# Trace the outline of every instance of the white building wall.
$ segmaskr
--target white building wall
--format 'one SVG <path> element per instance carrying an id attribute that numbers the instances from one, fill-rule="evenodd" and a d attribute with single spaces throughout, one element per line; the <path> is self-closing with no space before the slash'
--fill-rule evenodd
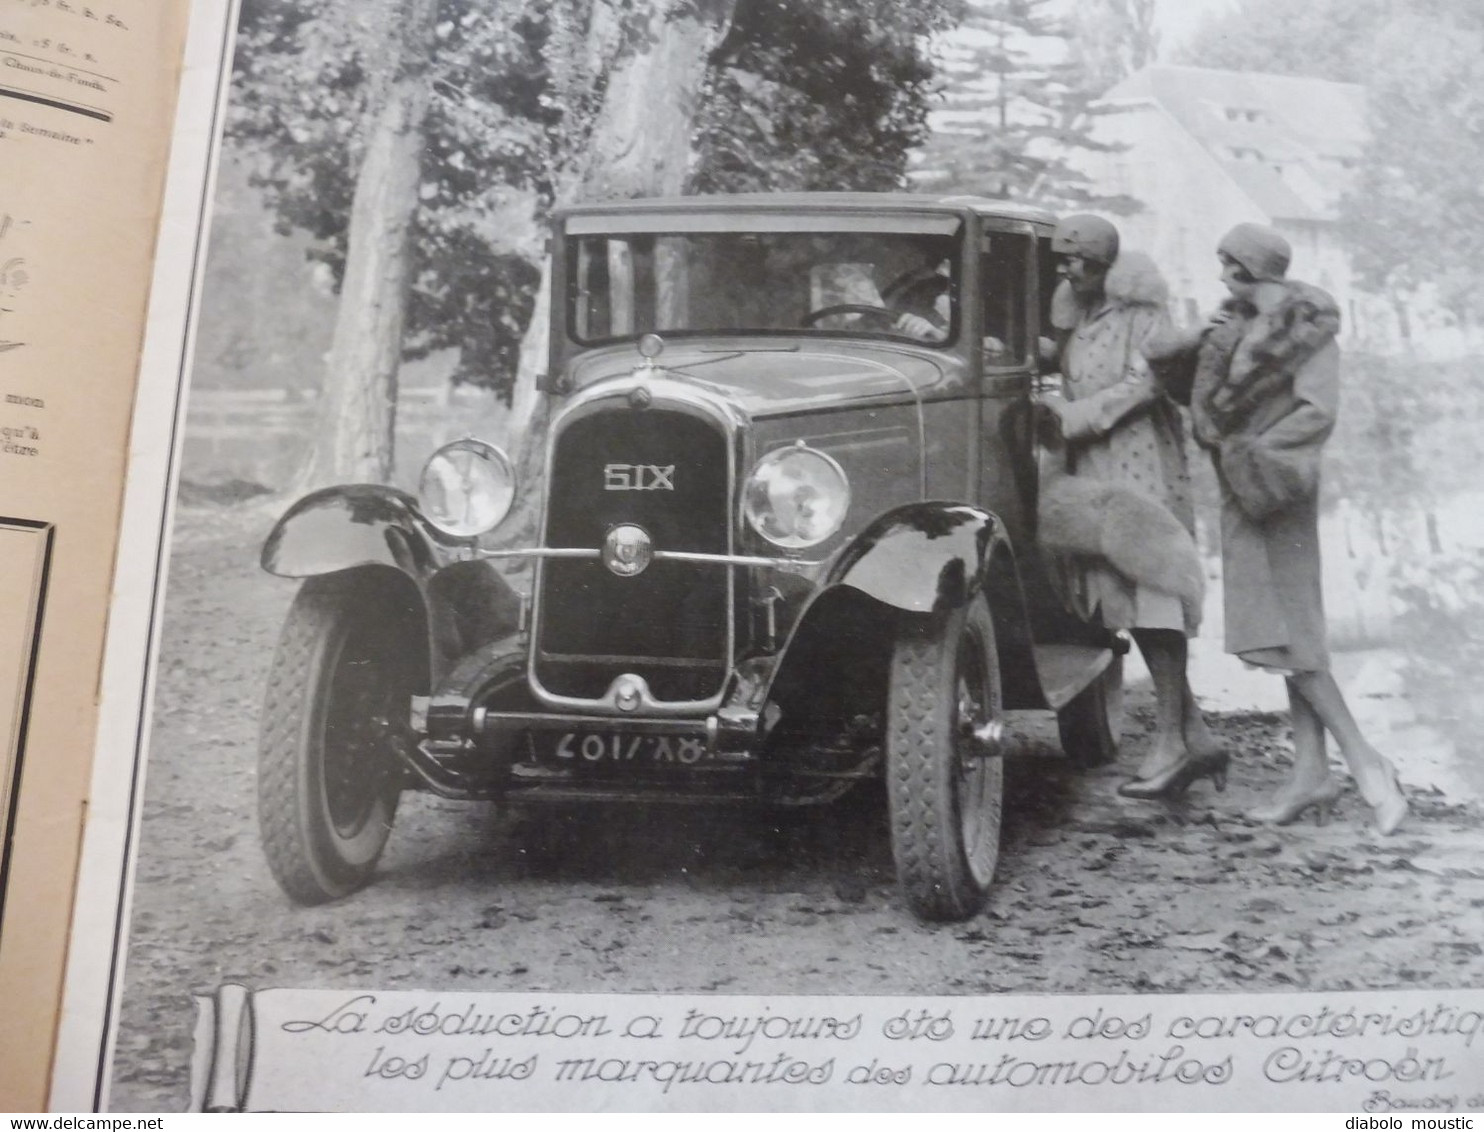
<path id="1" fill-rule="evenodd" d="M 1276 220 L 1264 213 L 1197 139 L 1156 102 L 1149 99 L 1097 119 L 1096 139 L 1121 147 L 1115 152 L 1083 154 L 1078 161 L 1098 192 L 1127 195 L 1144 202 L 1144 209 L 1131 215 L 1111 216 L 1123 235 L 1125 245 L 1149 253 L 1164 272 L 1174 296 L 1171 313 L 1180 324 L 1190 322 L 1192 304 L 1202 319 L 1226 297 L 1214 251 L 1218 240 L 1232 225 L 1244 221 L 1268 224 L 1280 230 L 1294 246 L 1292 276 L 1318 285 L 1333 293 L 1342 311 L 1342 344 L 1348 349 L 1390 354 L 1411 353 L 1434 358 L 1455 357 L 1484 348 L 1484 332 L 1459 330 L 1437 307 L 1415 295 L 1407 304 L 1411 337 L 1404 340 L 1395 308 L 1389 299 L 1360 289 L 1334 222 Z"/>
<path id="2" fill-rule="evenodd" d="M 1176 321 L 1189 322 L 1192 302 L 1202 319 L 1226 297 L 1215 252 L 1217 241 L 1231 226 L 1242 221 L 1270 223 L 1193 138 L 1168 113 L 1153 103 L 1144 103 L 1099 119 L 1096 136 L 1121 148 L 1114 152 L 1086 154 L 1082 165 L 1101 191 L 1125 193 L 1143 202 L 1145 208 L 1131 215 L 1111 217 L 1120 229 L 1126 246 L 1150 253 L 1165 274 L 1173 295 Z"/>
<path id="3" fill-rule="evenodd" d="M 1321 287 L 1337 299 L 1342 318 L 1342 343 L 1347 349 L 1378 353 L 1397 353 L 1405 348 L 1394 307 L 1385 299 L 1357 287 L 1348 255 L 1339 243 L 1332 223 L 1287 221 L 1275 225 L 1290 241 L 1295 251 L 1291 275 Z"/>

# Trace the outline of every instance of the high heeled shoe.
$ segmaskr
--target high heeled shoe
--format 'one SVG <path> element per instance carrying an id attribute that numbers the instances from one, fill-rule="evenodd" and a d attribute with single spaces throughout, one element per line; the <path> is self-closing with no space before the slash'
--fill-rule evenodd
<path id="1" fill-rule="evenodd" d="M 1172 798 L 1181 796 L 1194 782 L 1204 777 L 1210 777 L 1217 792 L 1224 791 L 1230 759 L 1229 751 L 1218 750 L 1200 755 L 1188 754 L 1162 771 L 1150 777 L 1133 779 L 1120 784 L 1117 791 L 1121 796 L 1144 799 Z"/>
<path id="2" fill-rule="evenodd" d="M 1329 820 L 1343 791 L 1342 785 L 1332 780 L 1328 780 L 1315 789 L 1266 806 L 1260 806 L 1247 812 L 1247 818 L 1257 823 L 1284 826 L 1294 823 L 1310 811 L 1314 813 L 1315 824 L 1322 826 Z"/>
<path id="3" fill-rule="evenodd" d="M 1397 831 L 1409 812 L 1407 799 L 1401 789 L 1397 772 L 1393 764 L 1388 760 L 1383 759 L 1385 788 L 1379 797 L 1372 797 L 1370 792 L 1358 778 L 1357 783 L 1363 798 L 1371 809 L 1373 822 L 1378 833 L 1382 836 L 1389 836 Z"/>

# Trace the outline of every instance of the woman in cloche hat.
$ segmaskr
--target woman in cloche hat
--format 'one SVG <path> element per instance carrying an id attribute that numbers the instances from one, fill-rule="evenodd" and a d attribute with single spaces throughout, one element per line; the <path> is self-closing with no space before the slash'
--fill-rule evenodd
<path id="1" fill-rule="evenodd" d="M 1252 819 L 1282 825 L 1311 812 L 1323 822 L 1341 794 L 1326 757 L 1325 732 L 1333 735 L 1380 834 L 1394 833 L 1409 811 L 1393 766 L 1362 734 L 1330 670 L 1321 587 L 1318 505 L 1321 448 L 1334 429 L 1339 389 L 1339 312 L 1332 297 L 1321 289 L 1285 278 L 1292 253 L 1285 237 L 1270 228 L 1245 222 L 1231 229 L 1217 245 L 1223 281 L 1233 298 L 1202 332 L 1182 339 L 1172 336 L 1151 343 L 1145 352 L 1177 400 L 1188 400 L 1197 443 L 1211 452 L 1220 482 L 1226 649 L 1250 664 L 1282 674 L 1287 682 L 1294 747 L 1292 773 L 1269 803 L 1250 813 Z"/>
<path id="2" fill-rule="evenodd" d="M 1051 243 L 1062 278 L 1051 302 L 1065 400 L 1050 398 L 1041 402 L 1057 415 L 1069 457 L 1067 470 L 1075 481 L 1134 494 L 1169 517 L 1165 523 L 1150 523 L 1126 535 L 1152 540 L 1156 529 L 1173 526 L 1175 535 L 1194 531 L 1194 519 L 1180 411 L 1154 380 L 1141 350 L 1148 339 L 1169 329 L 1166 284 L 1152 261 L 1141 253 L 1121 249 L 1115 225 L 1099 216 L 1071 215 L 1058 222 Z M 1187 681 L 1188 640 L 1198 629 L 1200 601 L 1185 600 L 1149 575 L 1133 576 L 1102 559 L 1084 557 L 1072 597 L 1111 630 L 1128 630 L 1146 659 L 1156 691 L 1156 734 L 1133 778 L 1119 786 L 1120 795 L 1148 798 L 1180 793 L 1204 776 L 1224 787 L 1228 755 L 1207 727 Z M 1043 543 L 1048 537 L 1043 499 Z"/>

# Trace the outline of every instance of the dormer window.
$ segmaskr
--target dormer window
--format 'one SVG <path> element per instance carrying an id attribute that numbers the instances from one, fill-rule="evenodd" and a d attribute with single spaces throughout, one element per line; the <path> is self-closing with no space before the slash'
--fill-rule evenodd
<path id="1" fill-rule="evenodd" d="M 1247 146 L 1230 146 L 1227 151 L 1233 160 L 1245 162 L 1260 162 L 1264 160 L 1261 150 Z"/>
<path id="2" fill-rule="evenodd" d="M 1222 109 L 1226 120 L 1233 122 L 1257 123 L 1265 120 L 1265 115 L 1262 110 L 1256 108 L 1227 106 Z"/>

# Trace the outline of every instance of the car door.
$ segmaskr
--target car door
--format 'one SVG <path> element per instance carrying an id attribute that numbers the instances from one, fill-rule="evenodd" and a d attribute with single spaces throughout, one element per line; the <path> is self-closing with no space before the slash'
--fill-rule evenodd
<path id="1" fill-rule="evenodd" d="M 1037 361 L 1037 333 L 1039 321 L 1037 230 L 1027 222 L 985 218 L 980 229 L 976 274 L 978 342 L 971 344 L 977 352 L 980 375 L 979 497 L 982 504 L 1003 519 L 1017 550 L 1033 541 L 1036 492 L 1035 447 L 1032 412 Z"/>

